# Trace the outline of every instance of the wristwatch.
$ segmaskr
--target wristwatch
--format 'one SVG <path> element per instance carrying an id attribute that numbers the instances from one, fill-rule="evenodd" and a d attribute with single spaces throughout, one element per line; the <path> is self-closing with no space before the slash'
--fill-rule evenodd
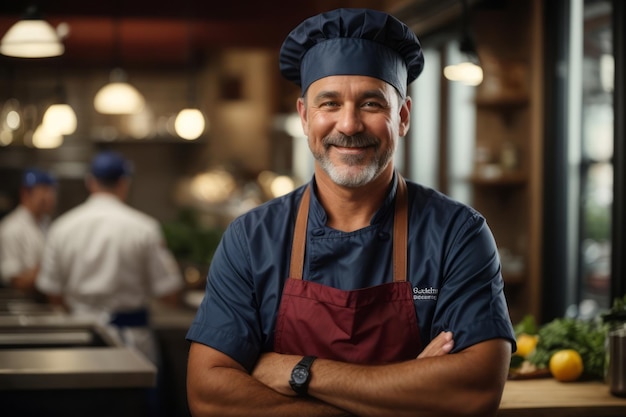
<path id="1" fill-rule="evenodd" d="M 308 387 L 311 377 L 311 373 L 310 369 L 313 362 L 316 358 L 316 356 L 304 356 L 293 369 L 291 374 L 291 378 L 289 382 L 291 387 L 298 395 L 303 396 L 307 395 Z"/>

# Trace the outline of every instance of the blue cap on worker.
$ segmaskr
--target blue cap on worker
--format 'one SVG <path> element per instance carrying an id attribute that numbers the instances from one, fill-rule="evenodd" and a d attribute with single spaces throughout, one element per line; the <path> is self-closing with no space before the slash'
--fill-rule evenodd
<path id="1" fill-rule="evenodd" d="M 23 172 L 22 181 L 22 186 L 26 188 L 31 188 L 40 185 L 55 186 L 57 182 L 55 178 L 49 173 L 40 169 L 36 168 L 28 168 Z"/>
<path id="2" fill-rule="evenodd" d="M 103 181 L 116 181 L 123 177 L 132 175 L 132 164 L 119 153 L 112 151 L 104 151 L 99 153 L 92 159 L 90 173 L 97 179 Z"/>
<path id="3" fill-rule="evenodd" d="M 384 12 L 368 9 L 351 9 L 342 8 L 319 14 L 307 19 L 290 32 L 280 50 L 280 69 L 283 76 L 301 87 L 303 94 L 314 81 L 333 75 L 362 75 L 380 79 L 394 86 L 404 98 L 406 94 L 408 85 L 418 77 L 424 67 L 424 57 L 419 40 L 409 27 L 396 18 Z"/>

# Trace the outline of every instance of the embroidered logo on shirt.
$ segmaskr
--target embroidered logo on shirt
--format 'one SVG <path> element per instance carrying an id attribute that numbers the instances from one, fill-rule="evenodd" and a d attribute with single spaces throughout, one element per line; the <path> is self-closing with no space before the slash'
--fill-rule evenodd
<path id="1" fill-rule="evenodd" d="M 438 289 L 433 287 L 427 287 L 423 288 L 415 287 L 413 289 L 413 297 L 414 301 L 417 300 L 437 300 L 438 296 Z"/>

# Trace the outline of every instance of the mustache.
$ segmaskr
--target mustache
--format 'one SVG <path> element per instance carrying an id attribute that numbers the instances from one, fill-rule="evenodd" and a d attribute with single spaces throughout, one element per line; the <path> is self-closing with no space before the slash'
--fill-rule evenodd
<path id="1" fill-rule="evenodd" d="M 364 133 L 359 134 L 350 136 L 340 134 L 330 135 L 323 138 L 322 143 L 327 149 L 329 146 L 348 147 L 353 147 L 357 148 L 361 147 L 378 146 L 380 142 L 375 136 Z"/>

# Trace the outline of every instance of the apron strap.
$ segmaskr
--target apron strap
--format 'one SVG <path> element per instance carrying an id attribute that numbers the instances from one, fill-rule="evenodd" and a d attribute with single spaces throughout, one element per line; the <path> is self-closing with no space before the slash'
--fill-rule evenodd
<path id="1" fill-rule="evenodd" d="M 401 282 L 406 281 L 407 267 L 407 247 L 408 225 L 408 201 L 406 187 L 406 183 L 403 177 L 399 173 L 397 174 L 398 182 L 396 194 L 394 221 L 393 244 L 393 268 L 394 282 Z M 310 185 L 305 188 L 298 211 L 292 245 L 289 278 L 302 279 L 304 264 L 304 259 L 306 244 L 306 236 L 308 217 L 308 212 L 310 201 Z"/>
<path id="2" fill-rule="evenodd" d="M 293 237 L 289 277 L 291 278 L 302 279 L 304 264 L 304 259 L 306 243 L 306 235 L 308 218 L 308 214 L 310 198 L 310 186 L 307 186 L 302 197 L 297 215 L 295 229 Z"/>
<path id="3" fill-rule="evenodd" d="M 403 177 L 399 173 L 397 174 L 398 180 L 395 204 L 394 223 L 393 240 L 394 238 L 393 251 L 393 266 L 394 282 L 402 282 L 406 281 L 407 273 L 407 251 L 408 229 L 408 201 L 406 187 L 406 183 Z"/>

